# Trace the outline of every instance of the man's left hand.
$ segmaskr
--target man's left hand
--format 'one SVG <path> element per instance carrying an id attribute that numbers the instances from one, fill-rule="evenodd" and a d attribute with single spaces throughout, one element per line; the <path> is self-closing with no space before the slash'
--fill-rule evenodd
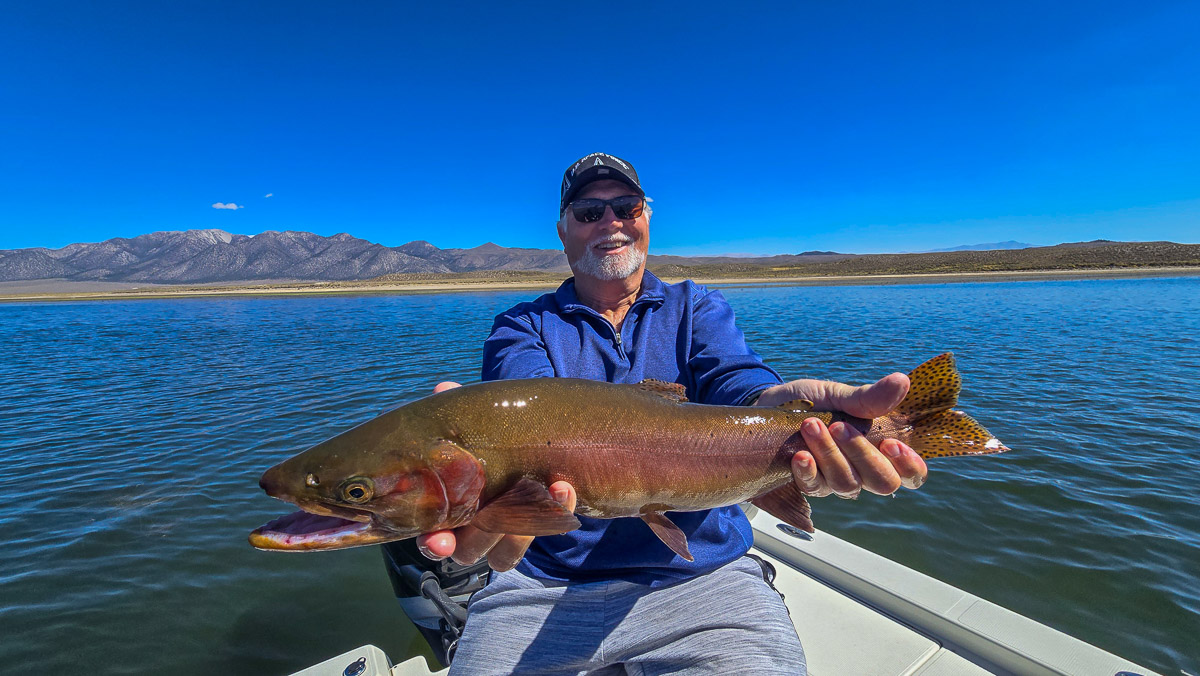
<path id="1" fill-rule="evenodd" d="M 890 495 L 902 486 L 914 489 L 925 483 L 928 471 L 924 460 L 909 446 L 894 439 L 884 439 L 878 448 L 853 427 L 840 422 L 827 427 L 818 419 L 810 418 L 803 424 L 801 432 L 809 450 L 796 453 L 792 461 L 793 477 L 804 494 L 821 498 L 832 493 L 844 498 L 856 498 L 862 489 L 881 495 Z M 772 407 L 797 399 L 813 401 L 815 411 L 839 411 L 865 419 L 877 418 L 893 410 L 904 398 L 910 387 L 909 378 L 901 373 L 893 373 L 872 384 L 855 387 L 831 381 L 797 380 L 767 389 L 759 397 L 756 406 Z"/>

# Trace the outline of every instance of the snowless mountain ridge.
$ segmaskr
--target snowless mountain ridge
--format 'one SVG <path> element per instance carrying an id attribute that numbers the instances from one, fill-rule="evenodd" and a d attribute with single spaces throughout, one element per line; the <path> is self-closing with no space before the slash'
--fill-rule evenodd
<path id="1" fill-rule="evenodd" d="M 388 247 L 342 233 L 328 237 L 300 231 L 269 231 L 255 235 L 234 234 L 218 229 L 197 230 L 156 232 L 132 238 L 116 238 L 96 243 L 75 243 L 59 249 L 35 248 L 0 250 L 0 282 L 54 279 L 81 281 L 169 283 L 203 283 L 282 279 L 328 281 L 368 279 L 395 273 L 451 273 L 481 271 L 570 271 L 562 250 L 501 247 L 491 242 L 469 249 L 441 249 L 421 239 L 396 247 Z M 679 265 L 685 265 L 726 260 L 718 257 L 652 256 L 652 260 Z M 818 260 L 849 255 L 829 252 L 810 252 L 799 256 Z M 764 265 L 781 257 L 758 258 Z"/>
<path id="2" fill-rule="evenodd" d="M 562 251 L 531 249 L 505 248 L 490 243 L 470 249 L 440 249 L 425 241 L 414 241 L 399 247 L 387 247 L 343 233 L 328 237 L 297 231 L 270 231 L 251 236 L 210 229 L 173 232 L 156 232 L 132 238 L 116 238 L 96 243 L 75 243 L 59 249 L 35 248 L 0 251 L 0 281 L 51 279 L 167 283 L 201 283 L 266 279 L 345 280 L 366 279 L 393 273 L 442 273 L 481 270 L 568 270 Z"/>
<path id="3" fill-rule="evenodd" d="M 156 232 L 132 238 L 116 238 L 96 243 L 76 243 L 58 249 L 38 248 L 0 250 L 0 283 L 45 280 L 170 284 L 226 283 L 265 280 L 339 281 L 364 280 L 395 274 L 436 274 L 484 271 L 516 271 L 570 273 L 564 253 L 556 249 L 506 248 L 490 242 L 470 249 L 441 249 L 422 239 L 390 248 L 343 233 L 328 237 L 300 231 L 269 231 L 251 236 L 208 229 L 200 230 Z M 1108 265 L 1197 265 L 1193 251 L 1200 247 L 1170 243 L 1121 243 L 1098 240 L 1050 247 L 1016 248 L 1017 242 L 996 243 L 996 250 L 977 251 L 978 244 L 943 253 L 858 255 L 821 251 L 758 257 L 651 255 L 648 264 L 658 273 L 684 275 L 701 268 L 711 274 L 756 274 L 802 266 L 813 274 L 865 274 L 914 269 L 1014 269 Z"/>

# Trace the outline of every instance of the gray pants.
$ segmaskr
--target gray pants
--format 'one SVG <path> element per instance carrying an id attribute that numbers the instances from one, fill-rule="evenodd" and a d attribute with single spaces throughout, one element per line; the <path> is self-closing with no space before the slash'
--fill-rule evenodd
<path id="1" fill-rule="evenodd" d="M 566 584 L 535 580 L 515 571 L 493 573 L 490 584 L 471 599 L 467 623 L 451 668 L 452 676 L 507 674 L 631 674 L 637 676 L 655 674 L 806 674 L 804 652 L 780 596 L 764 582 L 759 564 L 744 557 L 709 574 L 668 587 L 656 588 L 620 581 Z"/>

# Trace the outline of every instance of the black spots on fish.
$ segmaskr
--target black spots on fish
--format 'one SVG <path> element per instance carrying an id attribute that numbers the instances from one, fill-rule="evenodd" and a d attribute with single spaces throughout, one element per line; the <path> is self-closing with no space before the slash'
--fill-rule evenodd
<path id="1" fill-rule="evenodd" d="M 911 386 L 909 393 L 896 410 L 898 414 L 913 417 L 918 417 L 931 414 L 948 409 L 957 403 L 958 394 L 961 389 L 961 379 L 958 373 L 951 353 L 945 353 L 928 361 L 914 369 L 909 375 Z"/>
<path id="2" fill-rule="evenodd" d="M 965 413 L 955 410 L 950 410 L 929 415 L 916 424 L 909 444 L 924 458 L 988 454 L 1001 452 L 1008 450 L 982 426 Z"/>

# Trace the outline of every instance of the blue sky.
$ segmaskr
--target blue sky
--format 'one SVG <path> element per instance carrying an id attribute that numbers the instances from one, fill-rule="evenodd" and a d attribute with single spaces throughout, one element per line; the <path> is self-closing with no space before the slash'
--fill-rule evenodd
<path id="1" fill-rule="evenodd" d="M 657 253 L 786 253 L 817 249 L 850 252 L 912 251 L 1013 239 L 1038 244 L 1096 239 L 1200 241 L 1200 2 L 695 3 L 125 2 L 60 2 L 6 3 L 0 43 L 0 249 L 63 245 L 162 230 L 217 228 L 245 234 L 293 228 L 327 235 L 343 232 L 391 246 L 422 238 L 446 249 L 494 242 L 505 246 L 558 247 L 554 230 L 561 173 L 575 158 L 597 150 L 632 161 L 656 207 L 650 247 Z"/>

